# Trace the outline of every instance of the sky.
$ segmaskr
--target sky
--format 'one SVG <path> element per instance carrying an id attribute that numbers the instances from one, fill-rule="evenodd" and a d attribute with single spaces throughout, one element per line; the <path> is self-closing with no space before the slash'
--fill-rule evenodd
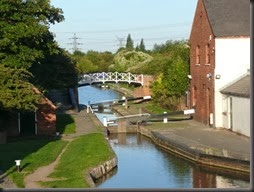
<path id="1" fill-rule="evenodd" d="M 50 31 L 54 33 L 59 46 L 71 52 L 75 49 L 77 49 L 85 53 L 90 50 L 101 52 L 108 51 L 114 53 L 122 46 L 125 46 L 128 34 L 130 34 L 136 48 L 143 37 L 145 48 L 150 50 L 156 45 L 164 44 L 169 40 L 180 40 L 189 39 L 191 29 L 197 2 L 197 0 L 51 0 L 51 5 L 62 9 L 65 20 L 50 26 Z"/>

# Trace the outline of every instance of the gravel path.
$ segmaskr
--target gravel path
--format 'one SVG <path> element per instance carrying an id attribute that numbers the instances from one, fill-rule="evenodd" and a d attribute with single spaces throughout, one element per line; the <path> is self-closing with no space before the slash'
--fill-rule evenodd
<path id="1" fill-rule="evenodd" d="M 42 182 L 48 181 L 52 181 L 56 179 L 50 178 L 49 179 L 48 175 L 53 172 L 55 167 L 58 163 L 62 154 L 63 154 L 66 149 L 70 143 L 70 141 L 61 152 L 57 158 L 54 162 L 46 166 L 40 167 L 32 173 L 26 176 L 24 180 L 25 186 L 25 188 L 41 188 L 39 181 L 44 181 Z"/>
<path id="2" fill-rule="evenodd" d="M 5 174 L 0 170 L 0 189 L 3 188 L 17 188 L 15 184 L 7 178 Z"/>
<path id="3" fill-rule="evenodd" d="M 48 175 L 53 172 L 55 167 L 58 163 L 60 159 L 61 156 L 67 148 L 70 143 L 75 137 L 100 131 L 98 127 L 101 126 L 101 123 L 94 114 L 85 112 L 87 111 L 85 109 L 78 112 L 70 111 L 64 112 L 72 115 L 75 117 L 76 127 L 76 133 L 65 135 L 61 135 L 62 139 L 70 141 L 65 147 L 54 162 L 46 166 L 40 167 L 32 173 L 26 176 L 24 180 L 25 186 L 25 188 L 42 188 L 38 182 L 41 181 L 51 181 L 56 179 L 50 178 L 49 179 Z M 0 172 L 0 188 L 17 188 L 14 183 L 11 182 L 4 174 Z"/>

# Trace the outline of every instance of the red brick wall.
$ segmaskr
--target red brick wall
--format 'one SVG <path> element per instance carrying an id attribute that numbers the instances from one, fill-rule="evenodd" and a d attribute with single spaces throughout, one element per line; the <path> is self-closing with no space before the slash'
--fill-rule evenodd
<path id="1" fill-rule="evenodd" d="M 55 135 L 56 131 L 56 108 L 51 101 L 46 98 L 43 98 L 42 102 L 43 103 L 39 105 L 39 109 L 37 111 L 37 134 L 40 135 Z"/>
<path id="2" fill-rule="evenodd" d="M 190 81 L 190 107 L 195 107 L 195 114 L 193 115 L 194 119 L 205 124 L 209 124 L 209 114 L 213 112 L 214 106 L 214 70 L 215 66 L 214 53 L 214 49 L 215 43 L 214 36 L 209 23 L 206 11 L 203 4 L 202 0 L 198 0 L 190 37 L 190 73 L 192 77 Z M 208 43 L 210 46 L 209 55 L 210 53 L 210 61 L 208 65 L 206 58 L 206 47 Z M 200 48 L 200 62 L 201 63 L 197 64 L 196 56 L 196 49 L 199 44 Z M 210 72 L 212 76 L 210 79 L 206 77 Z M 194 87 L 196 87 L 196 91 L 194 91 Z M 196 97 L 196 102 L 194 101 Z"/>
<path id="3" fill-rule="evenodd" d="M 154 77 L 149 75 L 144 75 L 143 78 L 143 86 L 138 87 L 134 89 L 134 97 L 140 97 L 147 96 L 151 96 L 152 92 L 151 94 L 150 86 L 154 81 Z"/>

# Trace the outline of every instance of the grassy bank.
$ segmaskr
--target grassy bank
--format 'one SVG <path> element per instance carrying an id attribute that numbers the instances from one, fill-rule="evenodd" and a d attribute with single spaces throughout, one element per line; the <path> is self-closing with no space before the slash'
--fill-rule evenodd
<path id="1" fill-rule="evenodd" d="M 24 180 L 25 176 L 33 172 L 38 168 L 52 163 L 57 157 L 68 142 L 71 142 L 64 153 L 62 155 L 59 163 L 52 174 L 49 177 L 56 179 L 56 181 L 46 182 L 40 183 L 47 188 L 88 188 L 89 186 L 85 179 L 85 173 L 87 173 L 89 168 L 95 167 L 113 157 L 114 153 L 110 147 L 103 134 L 99 133 L 94 133 L 78 137 L 72 141 L 56 140 L 34 139 L 18 141 L 0 145 L 1 156 L 0 165 L 1 169 L 6 172 L 9 178 L 15 183 L 18 188 L 25 188 Z M 21 159 L 21 172 L 17 172 L 15 162 L 16 159 Z"/>
<path id="2" fill-rule="evenodd" d="M 59 163 L 52 174 L 48 176 L 56 179 L 56 181 L 44 182 L 40 183 L 45 187 L 50 188 L 86 188 L 90 186 L 85 180 L 85 175 L 89 168 L 95 167 L 109 159 L 113 157 L 114 153 L 109 146 L 108 142 L 105 139 L 103 134 L 97 133 L 92 133 L 94 134 L 85 135 L 78 138 L 72 141 L 68 147 L 63 155 L 62 155 Z"/>
<path id="3" fill-rule="evenodd" d="M 55 140 L 41 139 L 36 138 L 32 139 L 29 139 L 12 142 L 5 144 L 0 145 L 1 156 L 0 161 L 0 166 L 3 171 L 7 173 L 8 176 L 17 186 L 22 188 L 25 187 L 24 182 L 24 178 L 26 175 L 31 173 L 41 166 L 47 165 L 54 161 L 65 146 L 69 142 L 61 140 Z M 17 172 L 15 162 L 16 159 L 21 159 L 21 172 Z"/>
<path id="4" fill-rule="evenodd" d="M 75 133 L 76 126 L 74 117 L 68 114 L 57 114 L 56 127 L 57 132 L 59 132 L 61 134 L 68 134 Z"/>

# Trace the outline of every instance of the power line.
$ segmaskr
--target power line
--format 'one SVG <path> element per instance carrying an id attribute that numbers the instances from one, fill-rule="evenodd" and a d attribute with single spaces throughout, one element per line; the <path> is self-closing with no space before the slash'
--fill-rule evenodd
<path id="1" fill-rule="evenodd" d="M 182 23 L 177 23 L 161 25 L 154 25 L 139 27 L 134 27 L 118 29 L 102 30 L 97 30 L 79 31 L 75 33 L 111 33 L 115 32 L 132 31 L 149 30 L 157 30 L 161 28 L 172 28 L 183 27 L 187 27 L 191 26 L 192 22 L 180 22 Z M 71 32 L 65 31 L 61 32 L 59 31 L 54 33 L 73 33 Z"/>

